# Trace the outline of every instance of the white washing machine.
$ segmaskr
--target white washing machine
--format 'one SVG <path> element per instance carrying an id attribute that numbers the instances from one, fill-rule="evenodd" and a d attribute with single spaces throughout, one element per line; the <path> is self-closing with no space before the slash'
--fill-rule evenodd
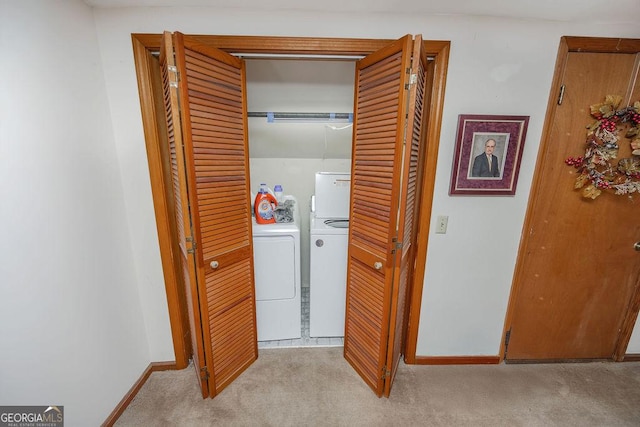
<path id="1" fill-rule="evenodd" d="M 256 316 L 258 341 L 265 341 L 301 338 L 301 303 L 300 242 L 300 219 L 297 201 L 294 206 L 294 223 L 257 224 L 253 217 L 253 236 L 254 270 L 256 293 Z M 285 200 L 296 200 L 291 196 L 286 196 Z"/>
<path id="2" fill-rule="evenodd" d="M 315 194 L 312 200 L 312 210 L 310 217 L 310 337 L 344 337 L 347 269 L 348 223 L 350 200 L 350 173 L 339 173 L 317 172 Z"/>

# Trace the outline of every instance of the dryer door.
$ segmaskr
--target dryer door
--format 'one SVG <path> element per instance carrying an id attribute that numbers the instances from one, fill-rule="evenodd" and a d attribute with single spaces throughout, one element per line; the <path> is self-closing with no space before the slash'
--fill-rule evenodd
<path id="1" fill-rule="evenodd" d="M 276 235 L 272 236 L 253 236 L 254 254 L 254 267 L 256 294 L 256 301 L 265 301 L 291 299 L 296 296 L 296 285 L 295 240 L 292 235 Z"/>

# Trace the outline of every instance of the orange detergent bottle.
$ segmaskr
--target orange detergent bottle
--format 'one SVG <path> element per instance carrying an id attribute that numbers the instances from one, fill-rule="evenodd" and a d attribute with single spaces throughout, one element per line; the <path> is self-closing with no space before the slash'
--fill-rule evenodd
<path id="1" fill-rule="evenodd" d="M 275 223 L 275 217 L 274 212 L 277 205 L 277 201 L 273 195 L 269 193 L 266 184 L 261 184 L 260 189 L 255 199 L 254 206 L 255 216 L 257 224 L 266 224 Z"/>

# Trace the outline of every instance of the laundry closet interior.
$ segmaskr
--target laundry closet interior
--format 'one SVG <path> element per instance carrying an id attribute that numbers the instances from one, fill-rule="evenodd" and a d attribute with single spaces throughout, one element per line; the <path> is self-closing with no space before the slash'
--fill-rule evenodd
<path id="1" fill-rule="evenodd" d="M 246 67 L 246 86 L 251 193 L 254 198 L 263 182 L 272 190 L 278 185 L 282 187 L 285 198 L 291 197 L 295 204 L 296 219 L 294 224 L 253 224 L 254 263 L 258 342 L 259 348 L 296 346 L 340 346 L 343 342 L 348 228 L 340 222 L 331 230 L 331 220 L 347 219 L 350 181 L 355 58 L 329 58 L 325 56 L 295 58 L 252 55 L 244 59 Z M 329 192 L 334 187 L 341 200 L 329 202 L 319 193 L 320 203 L 341 203 L 344 209 L 311 228 L 314 216 L 316 179 L 326 179 Z M 328 236 L 318 236 L 318 227 L 327 229 Z M 298 227 L 299 238 L 293 230 Z"/>

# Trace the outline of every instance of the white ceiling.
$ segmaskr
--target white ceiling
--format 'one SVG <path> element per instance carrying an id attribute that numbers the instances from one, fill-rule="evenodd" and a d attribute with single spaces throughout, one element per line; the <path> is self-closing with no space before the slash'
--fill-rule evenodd
<path id="1" fill-rule="evenodd" d="M 177 7 L 206 6 L 222 8 L 311 11 L 343 12 L 365 12 L 388 13 L 407 11 L 419 13 L 455 15 L 476 15 L 559 21 L 579 21 L 592 20 L 596 22 L 636 22 L 640 23 L 640 0 L 466 0 L 318 0 L 314 1 L 302 0 L 236 0 L 232 2 L 228 0 L 84 0 L 88 5 L 100 8 L 131 7 Z"/>

